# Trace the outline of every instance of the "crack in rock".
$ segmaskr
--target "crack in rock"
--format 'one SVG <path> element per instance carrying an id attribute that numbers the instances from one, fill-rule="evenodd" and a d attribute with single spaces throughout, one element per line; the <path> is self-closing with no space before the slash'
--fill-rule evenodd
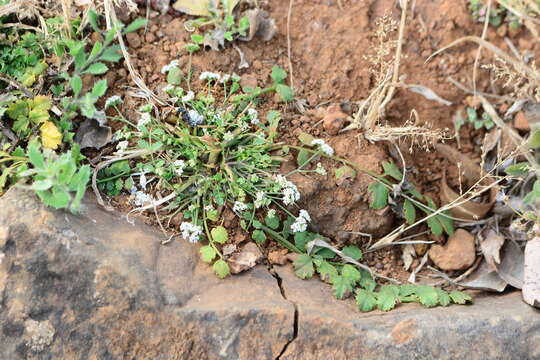
<path id="1" fill-rule="evenodd" d="M 269 265 L 269 273 L 275 278 L 281 294 L 284 300 L 285 300 L 292 304 L 294 308 L 293 336 L 283 347 L 278 355 L 274 360 L 280 360 L 285 353 L 289 346 L 297 339 L 298 333 L 298 328 L 299 312 L 297 304 L 293 301 L 287 298 L 282 282 L 282 278 L 278 274 L 273 268 L 272 265 Z"/>

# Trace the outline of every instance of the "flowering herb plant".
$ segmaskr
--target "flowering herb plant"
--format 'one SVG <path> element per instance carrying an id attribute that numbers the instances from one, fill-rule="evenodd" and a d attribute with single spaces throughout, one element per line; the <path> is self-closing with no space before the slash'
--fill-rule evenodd
<path id="1" fill-rule="evenodd" d="M 230 209 L 240 220 L 240 226 L 251 233 L 254 240 L 260 243 L 270 236 L 292 251 L 301 252 L 296 246 L 287 240 L 288 233 L 306 233 L 310 217 L 306 210 L 300 210 L 298 216 L 293 215 L 293 206 L 301 197 L 296 186 L 284 176 L 279 174 L 280 165 L 289 150 L 284 144 L 276 142 L 277 131 L 281 115 L 276 111 L 269 111 L 263 118 L 256 108 L 262 95 L 276 89 L 272 88 L 241 92 L 238 75 L 221 75 L 204 71 L 198 78 L 207 84 L 206 90 L 196 94 L 180 87 L 175 78 L 165 90 L 174 104 L 174 112 L 160 120 L 151 114 L 151 106 L 140 108 L 140 117 L 136 124 L 132 122 L 116 135 L 118 160 L 100 171 L 98 182 L 100 189 L 110 195 L 116 195 L 123 191 L 132 193 L 132 202 L 140 210 L 149 210 L 159 206 L 162 220 L 169 223 L 180 216 L 179 230 L 183 237 L 190 242 L 208 241 L 208 245 L 201 247 L 201 256 L 204 261 L 212 263 L 217 276 L 224 277 L 230 272 L 220 247 L 228 241 L 228 230 L 218 224 L 223 210 Z M 320 139 L 314 142 L 312 152 L 318 156 L 334 151 Z M 275 231 L 280 222 L 275 210 L 276 206 L 288 217 L 282 233 Z M 130 161 L 122 158 L 134 151 L 147 151 L 140 161 Z M 175 63 L 164 69 L 164 74 L 174 71 Z M 266 219 L 266 226 L 256 219 L 261 213 Z M 158 200 L 157 192 L 165 196 Z M 325 170 L 319 165 L 317 172 Z M 118 99 L 109 99 L 111 104 Z"/>

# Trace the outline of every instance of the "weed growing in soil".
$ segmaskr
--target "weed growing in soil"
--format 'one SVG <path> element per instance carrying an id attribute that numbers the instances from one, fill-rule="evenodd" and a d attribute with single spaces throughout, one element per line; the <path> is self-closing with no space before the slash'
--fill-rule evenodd
<path id="1" fill-rule="evenodd" d="M 489 115 L 484 111 L 480 117 L 476 108 L 471 107 L 467 107 L 466 110 L 467 116 L 465 119 L 459 120 L 455 123 L 456 132 L 459 132 L 460 128 L 467 122 L 473 125 L 474 129 L 477 130 L 483 128 L 489 130 L 493 128 L 495 124 Z"/>
<path id="2" fill-rule="evenodd" d="M 143 209 L 155 206 L 155 192 L 166 191 L 170 193 L 162 210 L 169 213 L 162 219 L 168 221 L 178 216 L 182 218 L 180 229 L 184 238 L 196 243 L 206 238 L 208 244 L 201 249 L 202 260 L 214 264 L 214 269 L 219 278 L 228 275 L 229 271 L 219 246 L 228 242 L 228 230 L 219 225 L 220 214 L 227 208 L 239 217 L 241 226 L 246 230 L 256 229 L 252 235 L 260 241 L 264 235 L 255 216 L 256 210 L 269 212 L 269 205 L 274 204 L 293 217 L 286 207 L 294 204 L 300 197 L 295 185 L 279 174 L 279 168 L 284 151 L 283 144 L 275 142 L 280 116 L 279 112 L 270 110 L 265 119 L 261 119 L 256 107 L 260 97 L 264 94 L 276 91 L 279 84 L 263 89 L 249 89 L 245 92 L 241 91 L 238 76 L 203 72 L 199 78 L 207 83 L 206 91 L 195 94 L 176 85 L 178 79 L 170 74 L 175 72 L 175 63 L 165 69 L 170 83 L 166 91 L 176 100 L 177 114 L 170 116 L 164 121 L 159 121 L 150 114 L 151 106 L 142 109 L 138 123 L 125 128 L 119 137 L 119 154 L 134 150 L 146 150 L 150 154 L 134 164 L 123 161 L 115 163 L 101 171 L 99 178 L 100 188 L 113 196 L 123 189 L 132 191 L 134 203 Z M 287 76 L 281 69 L 275 68 L 273 73 L 281 75 L 275 81 L 281 81 Z M 286 247 L 295 248 L 284 239 L 278 238 Z M 268 223 L 272 225 L 272 217 L 270 212 L 267 216 Z M 128 147 L 126 141 L 132 142 Z"/>
<path id="3" fill-rule="evenodd" d="M 208 8 L 201 11 L 195 11 L 195 13 L 200 13 L 205 15 L 197 19 L 186 22 L 185 26 L 188 31 L 203 30 L 203 34 L 193 34 L 192 37 L 193 42 L 192 47 L 195 51 L 203 47 L 208 46 L 215 50 L 225 47 L 225 41 L 232 42 L 239 37 L 245 37 L 250 27 L 249 19 L 245 16 L 241 17 L 238 21 L 233 12 L 239 0 L 223 0 L 221 1 L 208 1 Z M 193 9 L 188 13 L 193 13 Z"/>

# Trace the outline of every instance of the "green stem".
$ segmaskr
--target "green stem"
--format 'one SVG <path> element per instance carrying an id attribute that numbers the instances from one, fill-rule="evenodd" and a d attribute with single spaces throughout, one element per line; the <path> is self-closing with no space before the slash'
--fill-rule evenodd
<path id="1" fill-rule="evenodd" d="M 298 248 L 278 233 L 266 226 L 261 224 L 261 228 L 279 243 L 290 251 L 297 253 L 303 253 Z"/>

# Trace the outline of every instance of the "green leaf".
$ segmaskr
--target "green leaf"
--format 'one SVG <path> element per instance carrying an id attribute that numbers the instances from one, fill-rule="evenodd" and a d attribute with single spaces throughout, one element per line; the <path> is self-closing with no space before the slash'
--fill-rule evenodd
<path id="1" fill-rule="evenodd" d="M 403 175 L 400 169 L 392 162 L 383 161 L 382 165 L 384 170 L 384 174 L 389 176 L 398 181 L 402 181 Z"/>
<path id="2" fill-rule="evenodd" d="M 338 299 L 343 299 L 347 297 L 352 293 L 353 289 L 352 283 L 348 279 L 343 276 L 335 276 L 332 283 L 334 291 L 334 296 Z"/>
<path id="3" fill-rule="evenodd" d="M 103 45 L 101 42 L 97 41 L 94 44 L 89 56 L 89 59 L 93 59 L 94 58 L 99 54 L 103 47 Z"/>
<path id="4" fill-rule="evenodd" d="M 93 96 L 97 98 L 102 96 L 106 93 L 107 89 L 107 81 L 104 79 L 95 83 L 91 92 Z"/>
<path id="5" fill-rule="evenodd" d="M 354 178 L 356 175 L 356 171 L 352 168 L 348 166 L 344 165 L 335 170 L 335 178 L 338 179 L 343 178 L 341 177 L 350 178 Z"/>
<path id="6" fill-rule="evenodd" d="M 267 238 L 265 233 L 263 231 L 259 230 L 254 230 L 252 233 L 252 238 L 257 244 L 261 244 L 265 242 Z"/>
<path id="7" fill-rule="evenodd" d="M 50 189 L 53 185 L 53 181 L 50 179 L 46 179 L 42 180 L 38 180 L 33 182 L 31 186 L 33 191 L 44 191 Z"/>
<path id="8" fill-rule="evenodd" d="M 467 107 L 466 112 L 467 110 L 467 119 L 469 122 L 474 123 L 478 118 L 477 112 L 474 108 L 470 107 Z"/>
<path id="9" fill-rule="evenodd" d="M 38 141 L 36 137 L 29 142 L 27 149 L 27 155 L 29 159 L 31 164 L 35 167 L 39 169 L 44 167 L 44 158 L 40 150 L 40 146 Z"/>
<path id="10" fill-rule="evenodd" d="M 275 230 L 279 227 L 280 223 L 280 220 L 278 216 L 276 215 L 272 217 L 265 216 L 265 224 L 270 228 L 274 230 Z"/>
<path id="11" fill-rule="evenodd" d="M 125 28 L 124 33 L 130 33 L 138 30 L 143 27 L 147 24 L 147 20 L 144 18 L 138 18 L 135 20 Z"/>
<path id="12" fill-rule="evenodd" d="M 436 290 L 438 297 L 439 304 L 443 306 L 447 306 L 450 304 L 451 300 L 449 294 L 445 291 L 441 289 L 437 288 L 436 289 Z"/>
<path id="13" fill-rule="evenodd" d="M 413 284 L 404 284 L 399 287 L 399 296 L 404 297 L 409 296 L 415 293 L 416 291 L 417 286 Z"/>
<path id="14" fill-rule="evenodd" d="M 454 221 L 448 216 L 446 215 L 449 215 L 447 211 L 445 211 L 440 214 L 441 215 L 437 215 L 437 218 L 444 230 L 449 236 L 453 235 L 454 231 Z"/>
<path id="15" fill-rule="evenodd" d="M 308 150 L 304 149 L 302 149 L 298 152 L 297 159 L 297 163 L 298 167 L 302 167 L 306 165 L 311 156 L 311 154 Z"/>
<path id="16" fill-rule="evenodd" d="M 363 289 L 358 289 L 356 297 L 356 303 L 360 311 L 364 312 L 368 312 L 374 309 L 377 304 L 377 300 L 374 293 L 372 291 L 368 291 Z"/>
<path id="17" fill-rule="evenodd" d="M 358 261 L 358 260 L 362 259 L 363 254 L 362 253 L 362 252 L 358 247 L 354 246 L 347 246 L 342 249 L 342 253 L 347 256 L 353 259 Z"/>
<path id="18" fill-rule="evenodd" d="M 454 303 L 459 304 L 466 304 L 467 302 L 471 302 L 472 304 L 472 300 L 471 296 L 463 292 L 457 291 L 453 291 L 449 293 L 449 297 L 451 298 Z"/>
<path id="19" fill-rule="evenodd" d="M 108 66 L 103 63 L 98 63 L 100 62 L 90 65 L 84 72 L 84 74 L 87 74 L 98 75 L 106 73 L 108 70 Z"/>
<path id="20" fill-rule="evenodd" d="M 540 127 L 532 131 L 527 141 L 527 145 L 533 149 L 539 148 L 540 146 Z"/>
<path id="21" fill-rule="evenodd" d="M 36 193 L 45 204 L 52 207 L 57 208 L 55 209 L 65 208 L 69 205 L 70 197 L 67 192 L 59 190 L 53 187 L 51 191 L 37 191 Z"/>
<path id="22" fill-rule="evenodd" d="M 287 74 L 284 70 L 279 67 L 275 65 L 274 65 L 271 72 L 271 77 L 274 83 L 278 84 L 283 83 L 287 76 Z"/>
<path id="23" fill-rule="evenodd" d="M 527 162 L 522 162 L 506 167 L 505 171 L 508 175 L 513 176 L 520 176 L 525 175 L 529 173 L 529 163 Z"/>
<path id="24" fill-rule="evenodd" d="M 168 71 L 167 76 L 167 83 L 171 85 L 180 85 L 182 80 L 183 74 L 179 67 L 174 66 Z"/>
<path id="25" fill-rule="evenodd" d="M 82 67 L 86 64 L 87 60 L 87 59 L 86 55 L 84 51 L 81 51 L 75 55 L 74 58 L 75 69 L 78 70 L 82 69 Z"/>
<path id="26" fill-rule="evenodd" d="M 298 136 L 299 141 L 303 144 L 308 146 L 312 146 L 312 142 L 315 138 L 311 135 L 307 133 L 303 132 L 301 132 Z"/>
<path id="27" fill-rule="evenodd" d="M 368 190 L 373 194 L 373 200 L 370 205 L 372 209 L 382 209 L 387 205 L 388 201 L 388 194 L 389 192 L 387 187 L 381 182 L 377 181 L 377 182 L 372 183 L 368 186 Z"/>
<path id="28" fill-rule="evenodd" d="M 439 300 L 438 294 L 436 290 L 433 286 L 425 285 L 418 285 L 415 292 L 418 297 L 421 304 L 427 307 L 433 307 L 437 305 L 438 303 L 438 298 Z"/>
<path id="29" fill-rule="evenodd" d="M 276 87 L 276 91 L 284 102 L 291 102 L 294 98 L 294 94 L 293 90 L 289 87 L 283 84 L 277 84 Z"/>
<path id="30" fill-rule="evenodd" d="M 219 243 L 222 244 L 226 243 L 228 239 L 228 233 L 226 229 L 222 226 L 214 227 L 211 231 L 211 236 L 213 240 L 214 241 Z"/>
<path id="31" fill-rule="evenodd" d="M 192 41 L 196 44 L 198 44 L 200 45 L 204 43 L 204 36 L 199 34 L 192 34 L 191 37 Z"/>
<path id="32" fill-rule="evenodd" d="M 294 235 L 294 239 L 295 245 L 298 249 L 302 251 L 306 251 L 306 246 L 307 242 L 311 239 L 308 239 L 308 234 L 305 230 L 304 232 L 296 232 Z"/>
<path id="33" fill-rule="evenodd" d="M 439 221 L 437 216 L 433 216 L 427 219 L 427 224 L 431 231 L 434 235 L 442 235 L 443 233 L 443 228 L 440 222 Z"/>
<path id="34" fill-rule="evenodd" d="M 403 209 L 403 215 L 405 219 L 408 224 L 413 224 L 416 218 L 416 210 L 414 205 L 410 200 L 406 199 L 404 200 Z"/>
<path id="35" fill-rule="evenodd" d="M 214 271 L 217 276 L 222 279 L 226 277 L 226 276 L 230 274 L 230 270 L 228 265 L 224 260 L 220 259 L 214 263 L 213 268 Z"/>
<path id="36" fill-rule="evenodd" d="M 114 63 L 119 61 L 123 56 L 121 52 L 120 47 L 119 45 L 113 45 L 109 47 L 108 47 L 99 58 L 100 61 L 114 62 Z"/>
<path id="37" fill-rule="evenodd" d="M 295 273 L 299 278 L 304 279 L 313 277 L 314 271 L 313 261 L 310 255 L 304 254 L 300 254 L 294 262 Z"/>
<path id="38" fill-rule="evenodd" d="M 358 269 L 354 266 L 350 264 L 345 264 L 347 265 L 344 265 L 341 271 L 341 276 L 351 282 L 353 285 L 361 279 L 361 275 Z"/>
<path id="39" fill-rule="evenodd" d="M 328 283 L 332 283 L 334 278 L 339 275 L 337 269 L 331 264 L 326 261 L 322 260 L 314 260 L 315 263 L 319 274 L 322 281 L 324 281 Z"/>
<path id="40" fill-rule="evenodd" d="M 90 10 L 88 13 L 88 19 L 90 24 L 92 28 L 95 32 L 99 33 L 100 31 L 98 24 L 99 20 L 99 16 L 94 10 Z"/>
<path id="41" fill-rule="evenodd" d="M 377 284 L 374 280 L 371 275 L 367 270 L 362 269 L 360 270 L 361 274 L 361 279 L 359 283 L 360 286 L 365 289 L 369 291 L 373 291 L 376 288 Z"/>
<path id="42" fill-rule="evenodd" d="M 207 245 L 200 248 L 201 259 L 202 261 L 210 264 L 217 255 L 216 251 L 215 250 L 212 246 Z"/>
<path id="43" fill-rule="evenodd" d="M 392 285 L 383 285 L 380 290 L 377 296 L 377 306 L 380 310 L 385 311 L 389 311 L 393 309 L 396 305 L 398 300 L 399 288 L 396 293 Z"/>

